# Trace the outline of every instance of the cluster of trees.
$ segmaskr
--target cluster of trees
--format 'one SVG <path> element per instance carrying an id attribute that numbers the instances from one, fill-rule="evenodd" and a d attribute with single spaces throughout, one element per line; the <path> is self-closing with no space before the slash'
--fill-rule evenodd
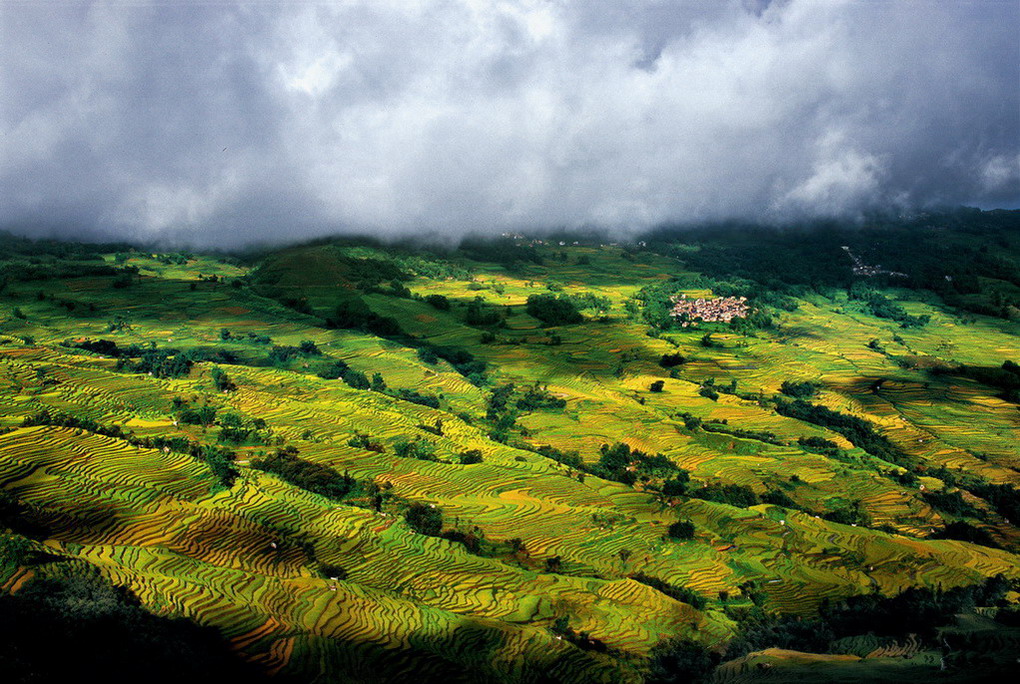
<path id="1" fill-rule="evenodd" d="M 250 342 L 256 344 L 267 345 L 272 342 L 272 338 L 267 335 L 263 335 L 252 332 L 248 332 L 243 335 L 236 335 L 226 328 L 222 328 L 219 334 L 220 340 L 226 342 L 230 341 L 237 342 Z"/>
<path id="2" fill-rule="evenodd" d="M 665 497 L 687 497 L 744 508 L 764 503 L 800 511 L 819 516 L 834 522 L 845 524 L 868 524 L 869 520 L 858 502 L 849 502 L 837 501 L 830 510 L 818 512 L 812 511 L 799 504 L 783 491 L 778 489 L 769 489 L 760 495 L 748 486 L 732 483 L 710 483 L 696 488 L 691 486 L 689 471 L 677 469 L 676 473 L 663 480 L 660 490 L 661 495 Z M 693 525 L 685 520 L 671 526 L 667 536 L 678 539 L 691 538 L 694 531 Z"/>
<path id="3" fill-rule="evenodd" d="M 855 282 L 848 290 L 848 294 L 851 300 L 856 300 L 864 303 L 872 315 L 881 318 L 889 319 L 898 322 L 902 328 L 924 327 L 931 320 L 929 315 L 914 316 L 907 313 L 902 307 L 881 293 L 859 282 Z"/>
<path id="4" fill-rule="evenodd" d="M 321 357 L 323 354 L 314 341 L 308 340 L 303 340 L 298 346 L 288 345 L 274 345 L 268 355 L 267 360 L 270 365 L 278 366 L 286 364 L 294 358 L 299 357 L 305 358 L 312 357 Z"/>
<path id="5" fill-rule="evenodd" d="M 530 412 L 538 410 L 556 410 L 563 409 L 566 404 L 566 400 L 552 395 L 548 390 L 547 386 L 542 386 L 537 382 L 525 389 L 523 395 L 519 397 L 516 403 L 517 409 L 522 412 Z"/>
<path id="6" fill-rule="evenodd" d="M 635 449 L 624 443 L 617 443 L 611 446 L 604 443 L 600 448 L 600 456 L 597 462 L 585 468 L 590 473 L 599 477 L 632 486 L 640 478 L 669 478 L 678 474 L 681 470 L 678 466 L 662 454 L 651 454 Z"/>
<path id="7" fill-rule="evenodd" d="M 376 441 L 366 433 L 356 433 L 348 442 L 348 446 L 364 449 L 378 453 L 385 453 L 385 446 L 380 442 Z"/>
<path id="8" fill-rule="evenodd" d="M 1011 360 L 1006 360 L 999 368 L 968 365 L 961 365 L 957 367 L 936 367 L 929 370 L 933 375 L 950 374 L 969 378 L 1000 391 L 999 397 L 1013 403 L 1020 403 L 1020 365 Z"/>
<path id="9" fill-rule="evenodd" d="M 734 484 L 710 483 L 699 488 L 688 490 L 687 494 L 693 498 L 745 508 L 759 504 L 760 500 L 757 494 L 750 488 L 744 485 Z"/>
<path id="10" fill-rule="evenodd" d="M 789 397 L 796 399 L 809 399 L 816 395 L 818 391 L 818 387 L 816 383 L 809 381 L 797 381 L 785 380 L 780 387 L 780 392 Z"/>
<path id="11" fill-rule="evenodd" d="M 720 655 L 699 642 L 687 639 L 676 638 L 660 642 L 649 652 L 649 671 L 645 680 L 646 684 L 696 684 L 705 681 L 721 660 Z"/>
<path id="12" fill-rule="evenodd" d="M 49 527 L 36 516 L 36 510 L 22 501 L 14 493 L 0 488 L 0 528 L 10 529 L 15 536 L 0 535 L 0 568 L 6 563 L 21 565 L 28 562 L 34 556 L 33 547 L 16 535 L 39 540 L 44 540 L 50 536 Z"/>
<path id="13" fill-rule="evenodd" d="M 1020 491 L 1008 484 L 994 484 L 975 479 L 964 483 L 965 488 L 973 494 L 985 500 L 1002 516 L 1014 524 L 1020 520 Z"/>
<path id="14" fill-rule="evenodd" d="M 133 252 L 134 247 L 126 243 L 97 243 L 75 242 L 52 239 L 34 239 L 15 235 L 5 230 L 0 230 L 0 254 L 5 259 L 17 260 L 22 259 L 31 264 L 42 264 L 57 260 L 102 262 L 103 255 L 118 252 Z"/>
<path id="15" fill-rule="evenodd" d="M 543 261 L 538 251 L 532 246 L 518 244 L 511 239 L 500 239 L 496 240 L 472 237 L 464 239 L 457 250 L 463 255 L 472 260 L 499 264 L 512 271 L 516 271 L 528 264 L 542 265 Z"/>
<path id="16" fill-rule="evenodd" d="M 786 443 L 774 433 L 762 430 L 749 430 L 730 427 L 726 419 L 718 420 L 700 421 L 700 419 L 694 418 L 695 423 L 690 421 L 693 424 L 708 432 L 724 434 L 745 439 L 751 439 L 775 445 L 781 446 Z M 689 422 L 685 417 L 685 425 Z M 691 414 L 681 414 L 686 416 Z"/>
<path id="17" fill-rule="evenodd" d="M 569 451 L 565 452 L 549 445 L 541 445 L 533 449 L 535 453 L 551 459 L 568 466 L 583 471 L 584 463 L 577 451 Z"/>
<path id="18" fill-rule="evenodd" d="M 776 398 L 774 403 L 775 409 L 779 414 L 828 428 L 842 435 L 856 446 L 874 456 L 903 467 L 912 467 L 912 461 L 902 450 L 885 437 L 879 434 L 869 422 L 857 417 L 837 412 L 825 407 L 797 399 L 791 402 Z"/>
<path id="19" fill-rule="evenodd" d="M 516 421 L 521 414 L 538 410 L 558 410 L 564 408 L 566 401 L 548 392 L 547 388 L 537 383 L 526 387 L 522 392 L 514 383 L 508 383 L 495 387 L 487 399 L 486 410 L 486 420 L 492 427 L 491 437 L 497 441 L 506 442 L 509 437 L 509 432 L 517 426 Z"/>
<path id="20" fill-rule="evenodd" d="M 1012 585 L 1001 574 L 979 584 L 945 590 L 926 588 L 911 588 L 897 595 L 861 594 L 843 600 L 823 602 L 816 617 L 806 617 L 782 615 L 767 612 L 760 607 L 727 609 L 727 613 L 740 624 L 740 635 L 729 644 L 726 658 L 736 658 L 751 652 L 773 647 L 812 652 L 829 652 L 837 640 L 862 634 L 899 638 L 915 634 L 927 640 L 933 639 L 939 626 L 949 623 L 956 614 L 972 611 L 977 606 L 994 606 L 999 604 Z"/>
<path id="21" fill-rule="evenodd" d="M 440 408 L 440 401 L 437 396 L 421 393 L 415 390 L 405 388 L 401 388 L 395 396 L 402 400 L 436 409 Z"/>
<path id="22" fill-rule="evenodd" d="M 0 277 L 6 282 L 24 282 L 44 280 L 88 277 L 119 276 L 126 273 L 138 273 L 137 267 L 117 268 L 106 263 L 58 259 L 26 259 L 9 258 L 0 260 Z"/>
<path id="23" fill-rule="evenodd" d="M 329 380 L 341 379 L 348 385 L 355 389 L 367 390 L 372 388 L 372 384 L 365 373 L 352 368 L 345 362 L 339 359 L 333 359 L 320 367 L 317 373 L 319 377 Z"/>
<path id="24" fill-rule="evenodd" d="M 443 527 L 443 515 L 441 509 L 433 504 L 412 503 L 405 512 L 404 517 L 408 525 L 415 531 L 423 535 L 437 537 L 441 535 Z"/>
<path id="25" fill-rule="evenodd" d="M 252 460 L 251 464 L 253 468 L 276 475 L 286 482 L 295 486 L 336 501 L 341 501 L 355 489 L 357 481 L 347 473 L 341 473 L 330 467 L 299 458 L 297 449 L 293 447 L 286 447 L 266 456 Z"/>
<path id="26" fill-rule="evenodd" d="M 688 606 L 692 606 L 700 611 L 704 610 L 708 603 L 704 596 L 693 589 L 689 589 L 684 586 L 678 586 L 663 581 L 657 577 L 653 577 L 641 572 L 637 572 L 630 575 L 630 579 L 641 583 L 665 594 L 670 597 L 688 604 Z"/>
<path id="27" fill-rule="evenodd" d="M 612 306 L 611 300 L 605 296 L 595 294 L 591 292 L 583 292 L 585 293 L 567 295 L 569 299 L 579 311 L 591 310 L 597 315 L 602 316 L 608 313 Z"/>
<path id="28" fill-rule="evenodd" d="M 457 455 L 462 465 L 469 465 L 481 463 L 483 462 L 483 456 L 481 451 L 477 449 L 472 449 L 470 450 L 466 450 Z"/>
<path id="29" fill-rule="evenodd" d="M 172 378 L 188 375 L 193 364 L 192 359 L 178 350 L 168 348 L 160 349 L 154 345 L 146 346 L 132 345 L 120 348 L 115 341 L 100 339 L 101 340 L 64 341 L 63 346 L 85 350 L 118 359 L 117 369 L 128 372 L 149 373 L 158 378 Z"/>
<path id="30" fill-rule="evenodd" d="M 174 378 L 188 376 L 193 365 L 193 361 L 187 356 L 174 349 L 157 349 L 143 350 L 137 361 L 133 360 L 131 356 L 121 356 L 116 365 L 117 370 L 133 373 L 149 374 L 157 378 Z"/>
<path id="31" fill-rule="evenodd" d="M 689 540 L 694 538 L 695 528 L 694 523 L 686 519 L 672 523 L 667 529 L 667 537 L 676 540 Z M 692 601 L 685 601 L 690 603 Z M 696 605 L 695 607 L 700 607 Z"/>
<path id="32" fill-rule="evenodd" d="M 581 323 L 584 319 L 574 302 L 569 296 L 546 294 L 537 294 L 528 296 L 526 303 L 526 310 L 529 315 L 541 321 L 544 326 L 555 326 Z"/>
<path id="33" fill-rule="evenodd" d="M 268 427 L 265 420 L 261 418 L 249 418 L 233 411 L 227 411 L 220 414 L 217 421 L 220 427 L 219 440 L 232 444 L 259 443 L 269 443 L 273 441 L 273 433 Z"/>
<path id="34" fill-rule="evenodd" d="M 215 423 L 218 411 L 218 408 L 205 404 L 195 407 L 179 397 L 173 398 L 173 406 L 181 423 L 192 425 L 198 425 L 204 427 L 209 427 Z"/>
<path id="35" fill-rule="evenodd" d="M 405 458 L 410 458 L 428 461 L 438 461 L 436 454 L 436 446 L 433 442 L 419 438 L 409 439 L 405 437 L 399 437 L 393 443 L 393 448 L 395 455 Z"/>
<path id="36" fill-rule="evenodd" d="M 381 337 L 392 338 L 402 338 L 404 334 L 397 321 L 390 317 L 384 317 L 373 312 L 363 300 L 357 297 L 353 297 L 339 302 L 335 307 L 331 315 L 326 318 L 326 327 L 336 329 L 358 329 Z"/>
<path id="37" fill-rule="evenodd" d="M 424 363 L 434 365 L 441 359 L 446 361 L 460 374 L 473 384 L 480 387 L 488 384 L 487 369 L 487 363 L 475 357 L 469 352 L 460 348 L 448 346 L 437 346 L 418 341 L 411 342 L 417 349 L 418 358 Z"/>
<path id="38" fill-rule="evenodd" d="M 815 436 L 797 438 L 797 444 L 804 450 L 834 458 L 838 458 L 841 451 L 837 444 L 829 440 Z"/>
<path id="39" fill-rule="evenodd" d="M 679 353 L 673 353 L 671 354 L 663 354 L 660 358 L 658 363 L 662 368 L 666 368 L 668 369 L 680 366 L 686 363 L 688 359 Z"/>
<path id="40" fill-rule="evenodd" d="M 450 311 L 450 303 L 447 297 L 437 294 L 433 294 L 425 296 L 424 301 L 434 308 L 441 311 Z"/>
<path id="41" fill-rule="evenodd" d="M 506 313 L 506 309 L 488 304 L 485 300 L 480 297 L 476 297 L 466 305 L 465 317 L 465 322 L 471 326 L 505 326 L 504 316 Z"/>
<path id="42" fill-rule="evenodd" d="M 222 486 L 228 488 L 232 487 L 239 473 L 234 466 L 234 453 L 228 449 L 213 445 L 203 445 L 181 437 L 166 438 L 162 437 L 137 438 L 119 426 L 104 426 L 93 420 L 45 410 L 23 419 L 22 426 L 49 425 L 82 429 L 93 433 L 125 440 L 132 444 L 143 448 L 164 449 L 188 455 L 207 464 Z"/>
<path id="43" fill-rule="evenodd" d="M 237 386 L 223 370 L 218 367 L 214 367 L 212 370 L 210 375 L 217 390 L 221 392 L 237 391 Z"/>
<path id="44" fill-rule="evenodd" d="M 162 348 L 151 342 L 143 345 L 133 344 L 121 347 L 115 341 L 104 339 L 92 340 L 88 339 L 80 341 L 66 340 L 61 345 L 65 347 L 83 350 L 118 359 L 117 370 L 125 372 L 146 373 L 159 378 L 173 378 L 187 376 L 196 362 L 211 362 L 229 364 L 242 363 L 241 359 L 233 351 L 207 347 L 200 347 L 184 351 L 174 348 Z"/>

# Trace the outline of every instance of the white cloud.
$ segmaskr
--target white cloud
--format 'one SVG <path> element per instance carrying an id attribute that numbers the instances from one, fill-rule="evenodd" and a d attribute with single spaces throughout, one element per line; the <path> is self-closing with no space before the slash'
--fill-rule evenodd
<path id="1" fill-rule="evenodd" d="M 559 0 L 347 0 L 341 3 L 177 3 L 5 4 L 0 11 L 0 223 L 69 223 L 77 229 L 233 243 L 347 230 L 450 233 L 587 224 L 636 229 L 664 221 L 693 221 L 732 217 L 777 220 L 796 215 L 847 213 L 888 203 L 971 202 L 985 205 L 1020 202 L 1020 98 L 1014 29 L 1020 22 L 1020 8 L 1010 1 L 906 3 L 737 0 L 714 3 L 655 0 L 576 3 Z"/>

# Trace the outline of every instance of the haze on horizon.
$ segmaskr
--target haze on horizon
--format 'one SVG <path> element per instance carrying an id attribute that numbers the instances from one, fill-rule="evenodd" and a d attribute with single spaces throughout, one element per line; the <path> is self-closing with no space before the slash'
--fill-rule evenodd
<path id="1" fill-rule="evenodd" d="M 818 216 L 852 216 L 866 209 L 964 203 L 986 207 L 1020 205 L 1020 6 L 1015 0 L 948 1 L 742 0 L 719 1 L 415 0 L 312 2 L 102 1 L 83 4 L 6 1 L 0 9 L 0 225 L 24 234 L 181 241 L 203 246 L 290 240 L 337 232 L 440 235 L 585 226 L 627 231 L 661 224 L 736 218 L 769 221 Z"/>

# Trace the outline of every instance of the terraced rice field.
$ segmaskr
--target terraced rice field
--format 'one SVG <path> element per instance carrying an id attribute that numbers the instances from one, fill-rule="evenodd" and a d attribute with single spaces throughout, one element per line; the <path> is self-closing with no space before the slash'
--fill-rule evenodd
<path id="1" fill-rule="evenodd" d="M 490 264 L 464 262 L 472 277 L 417 277 L 406 283 L 414 295 L 444 295 L 454 306 L 442 311 L 420 300 L 377 292 L 363 297 L 373 313 L 394 318 L 415 342 L 464 349 L 487 364 L 488 384 L 474 384 L 447 361 L 425 362 L 411 344 L 358 331 L 332 329 L 249 288 L 199 279 L 199 274 L 242 279 L 250 269 L 200 256 L 173 266 L 141 254 L 130 258 L 143 277 L 127 290 L 112 289 L 100 278 L 69 278 L 11 286 L 21 317 L 0 301 L 0 483 L 47 531 L 33 542 L 56 558 L 88 563 L 159 616 L 182 616 L 219 630 L 238 652 L 272 672 L 356 681 L 461 678 L 507 681 L 640 681 L 654 645 L 679 636 L 721 651 L 739 628 L 727 609 L 750 606 L 750 586 L 770 610 L 809 617 L 823 601 L 874 592 L 891 596 L 908 588 L 969 586 L 999 574 L 1020 580 L 1016 526 L 975 499 L 993 546 L 935 537 L 954 517 L 933 507 L 897 465 L 868 452 L 832 429 L 779 414 L 769 402 L 786 379 L 819 383 L 815 404 L 865 420 L 902 452 L 928 468 L 976 474 L 992 485 L 1020 485 L 1020 413 L 973 380 L 930 377 L 895 361 L 906 353 L 988 365 L 1019 357 L 1018 326 L 983 321 L 962 326 L 941 313 L 922 331 L 908 331 L 816 298 L 781 316 L 779 329 L 743 335 L 718 329 L 715 348 L 701 346 L 702 329 L 647 336 L 648 326 L 626 307 L 640 288 L 677 273 L 676 262 L 651 255 L 643 264 L 624 261 L 618 248 L 569 247 L 569 262 L 586 255 L 590 267 L 530 265 L 515 272 Z M 600 445 L 619 443 L 657 454 L 689 472 L 693 487 L 740 484 L 758 495 L 781 490 L 795 506 L 759 502 L 741 507 L 692 497 L 662 497 L 652 479 L 627 485 L 582 472 L 598 463 Z M 904 646 L 868 655 L 817 656 L 767 651 L 728 663 L 715 674 L 718 682 L 756 681 L 796 665 L 794 678 L 875 667 L 910 676 L 939 666 L 930 653 Z M 72 346 L 84 338 L 190 350 L 214 348 L 236 353 L 239 363 L 200 361 L 175 379 L 118 369 L 116 359 Z M 386 494 L 385 502 L 328 499 L 251 466 L 282 446 Z M 609 301 L 606 321 L 546 329 L 524 311 L 527 298 L 553 281 L 566 293 L 596 295 Z M 493 388 L 510 383 L 521 389 L 538 384 L 566 405 L 521 412 L 512 439 L 497 439 L 487 411 Z M 348 286 L 329 255 L 303 247 L 304 272 L 289 271 L 279 289 L 307 297 L 314 310 Z M 388 384 L 437 397 L 437 409 L 316 375 L 321 364 L 336 360 Z M 184 423 L 181 404 L 265 422 L 260 439 L 227 445 L 218 426 Z M 141 443 L 154 437 L 230 447 L 237 479 L 224 485 L 201 457 Z M 415 503 L 441 509 L 445 531 L 472 535 L 488 543 L 487 552 L 412 529 L 402 514 Z M 462 312 L 475 298 L 511 313 L 486 344 Z M 271 335 L 273 345 L 315 344 L 323 355 L 270 364 L 250 362 L 272 347 L 250 342 L 249 335 Z M 0 586 L 12 593 L 48 565 L 0 564 Z M 638 575 L 693 591 L 705 603 L 697 608 L 632 577 Z M 120 433 L 30 422 L 44 412 L 75 417 Z M 407 438 L 431 442 L 437 461 L 397 456 L 398 444 Z M 56 307 L 47 296 L 97 303 L 102 313 L 81 315 Z M 843 525 L 820 516 L 853 503 L 867 522 Z M 666 530 L 679 519 L 694 522 L 693 539 L 671 540 Z M 579 454 L 581 468 L 536 452 L 542 446 Z M 839 457 L 801 447 L 802 438 L 829 439 Z M 689 360 L 672 375 L 657 360 L 675 352 Z M 225 370 L 237 389 L 218 391 L 213 368 Z M 700 390 L 733 382 L 735 390 L 710 399 Z M 564 626 L 601 647 L 587 648 L 564 636 Z M 385 250 L 351 249 L 352 258 L 387 256 Z M 462 465 L 459 454 L 477 449 L 481 462 Z M 355 443 L 367 434 L 383 452 Z"/>

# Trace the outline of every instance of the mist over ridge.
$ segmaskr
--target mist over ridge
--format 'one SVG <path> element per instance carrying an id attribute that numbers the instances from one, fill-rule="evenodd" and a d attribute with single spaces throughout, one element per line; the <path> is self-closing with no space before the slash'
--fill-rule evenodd
<path id="1" fill-rule="evenodd" d="M 1016 40 L 1020 9 L 1015 2 L 718 2 L 439 2 L 347 2 L 334 7 L 311 3 L 98 2 L 87 5 L 7 3 L 0 12 L 0 38 L 4 45 L 0 84 L 0 226 L 27 234 L 185 242 L 205 247 L 284 242 L 337 233 L 446 236 L 583 226 L 628 233 L 662 224 L 728 220 L 773 222 L 960 203 L 989 207 L 1020 204 L 1020 55 Z"/>

